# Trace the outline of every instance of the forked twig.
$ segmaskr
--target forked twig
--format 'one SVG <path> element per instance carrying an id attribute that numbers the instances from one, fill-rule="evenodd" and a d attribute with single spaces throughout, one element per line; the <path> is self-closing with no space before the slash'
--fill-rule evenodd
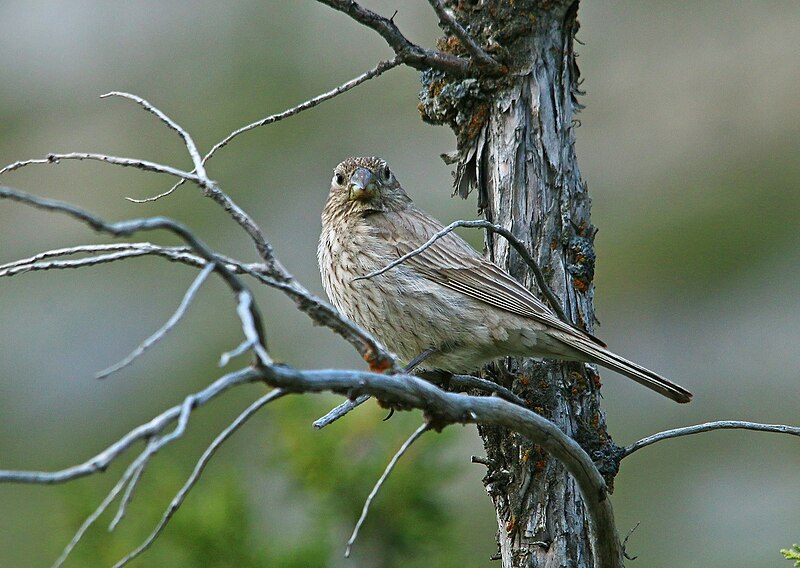
<path id="1" fill-rule="evenodd" d="M 312 108 L 325 101 L 335 97 L 399 65 L 402 59 L 396 56 L 388 60 L 382 61 L 373 68 L 331 90 L 316 96 L 300 104 L 276 114 L 271 115 L 237 129 L 213 146 L 203 159 L 203 163 L 207 162 L 217 151 L 225 146 L 238 136 L 248 131 L 286 119 L 308 109 Z"/>
<path id="2" fill-rule="evenodd" d="M 166 217 L 156 217 L 136 219 L 110 223 L 91 213 L 70 203 L 44 198 L 11 188 L 0 186 L 0 199 L 8 199 L 26 204 L 44 210 L 60 212 L 83 222 L 95 230 L 117 236 L 129 236 L 137 232 L 161 229 L 168 230 L 182 239 L 200 256 L 214 265 L 214 269 L 236 294 L 238 299 L 237 308 L 245 334 L 253 343 L 254 351 L 264 365 L 272 362 L 265 349 L 266 341 L 259 310 L 252 301 L 252 294 L 239 278 L 222 264 L 218 264 L 214 253 L 184 225 Z M 165 166 L 156 165 L 161 169 Z"/>
<path id="3" fill-rule="evenodd" d="M 120 568 L 148 549 L 160 534 L 183 502 L 202 474 L 209 461 L 224 442 L 260 409 L 267 404 L 285 395 L 287 393 L 279 388 L 274 390 L 259 398 L 249 406 L 227 427 L 215 438 L 202 454 L 189 477 L 173 499 L 157 525 L 147 538 L 135 549 L 115 564 L 113 568 Z"/>
<path id="4" fill-rule="evenodd" d="M 196 173 L 202 178 L 207 179 L 207 175 L 201 158 L 196 145 L 193 139 L 186 130 L 179 125 L 172 119 L 148 101 L 138 96 L 125 92 L 117 91 L 113 91 L 100 96 L 100 98 L 105 98 L 115 96 L 126 98 L 135 102 L 154 115 L 171 129 L 178 133 L 183 140 L 194 166 Z"/>
<path id="5" fill-rule="evenodd" d="M 389 70 L 399 65 L 401 61 L 399 57 L 395 57 L 389 60 L 382 61 L 373 68 L 350 80 L 330 90 L 283 111 L 258 120 L 235 130 L 214 145 L 211 149 L 201 160 L 202 165 L 207 163 L 219 149 L 223 148 L 235 138 L 244 133 L 257 128 L 278 122 L 312 108 L 325 101 L 344 93 L 365 82 L 380 75 Z M 167 196 L 173 192 L 185 182 L 180 180 L 163 193 L 144 199 L 126 198 L 130 201 L 137 203 L 151 202 Z"/>

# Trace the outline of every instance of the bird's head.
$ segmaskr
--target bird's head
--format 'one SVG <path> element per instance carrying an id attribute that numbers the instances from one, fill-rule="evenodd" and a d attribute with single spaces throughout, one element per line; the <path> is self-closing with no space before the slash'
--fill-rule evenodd
<path id="1" fill-rule="evenodd" d="M 375 157 L 351 157 L 340 163 L 334 170 L 329 198 L 329 203 L 334 204 L 338 207 L 353 213 L 383 212 L 396 211 L 405 208 L 410 201 L 388 166 L 383 159 Z"/>

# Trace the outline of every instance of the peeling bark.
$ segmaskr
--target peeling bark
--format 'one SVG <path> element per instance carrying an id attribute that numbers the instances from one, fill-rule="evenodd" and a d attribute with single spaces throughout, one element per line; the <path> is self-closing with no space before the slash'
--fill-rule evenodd
<path id="1" fill-rule="evenodd" d="M 459 20 L 486 50 L 493 50 L 509 71 L 504 78 L 450 82 L 441 75 L 424 77 L 420 109 L 425 120 L 448 124 L 456 131 L 459 147 L 455 192 L 464 196 L 471 190 L 478 191 L 478 204 L 487 219 L 507 228 L 528 245 L 572 323 L 592 333 L 595 320 L 593 307 L 594 229 L 590 220 L 590 200 L 577 163 L 574 146 L 574 112 L 580 108 L 576 100 L 578 73 L 573 48 L 578 2 L 495 1 L 447 3 Z M 480 427 L 489 462 L 484 484 L 495 506 L 498 524 L 497 540 L 502 567 L 590 567 L 595 565 L 585 510 L 575 482 L 558 463 L 538 447 L 503 428 Z M 509 359 L 486 369 L 486 374 L 524 399 L 530 408 L 551 420 L 595 458 L 611 489 L 616 467 L 612 457 L 617 450 L 606 431 L 605 418 L 598 401 L 599 376 L 593 366 L 526 359 Z M 486 233 L 486 254 L 535 291 L 534 276 L 504 239 Z M 460 45 L 449 36 L 438 47 L 459 53 Z"/>

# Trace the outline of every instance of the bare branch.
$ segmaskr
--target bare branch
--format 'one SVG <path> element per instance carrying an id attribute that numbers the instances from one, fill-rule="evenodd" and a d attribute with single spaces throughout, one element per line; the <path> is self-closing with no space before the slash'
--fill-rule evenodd
<path id="1" fill-rule="evenodd" d="M 184 408 L 197 408 L 232 386 L 262 380 L 283 391 L 295 393 L 328 391 L 354 397 L 369 395 L 402 408 L 418 408 L 424 411 L 431 428 L 440 429 L 451 423 L 478 423 L 499 425 L 520 433 L 552 454 L 573 475 L 584 498 L 593 529 L 592 535 L 599 568 L 620 566 L 613 560 L 619 553 L 619 544 L 614 527 L 614 521 L 605 483 L 588 455 L 578 444 L 547 419 L 526 409 L 495 397 L 478 397 L 446 392 L 419 378 L 407 375 L 386 375 L 366 372 L 333 370 L 301 371 L 281 364 L 246 369 L 225 376 L 191 398 L 132 431 L 106 450 L 83 464 L 52 473 L 36 472 L 0 471 L 0 482 L 51 483 L 61 482 L 104 470 L 111 461 L 136 441 L 157 435 L 170 423 L 186 415 Z M 145 461 L 152 452 L 146 450 L 132 466 Z M 129 469 L 127 480 L 134 476 L 135 469 Z M 115 491 L 116 496 L 124 486 L 123 482 Z M 185 495 L 183 491 L 176 499 L 181 502 Z M 167 435 L 160 439 L 159 444 L 166 443 Z M 174 433 L 181 432 L 181 420 Z M 174 512 L 172 505 L 167 516 Z"/>
<path id="2" fill-rule="evenodd" d="M 407 375 L 383 375 L 365 372 L 330 370 L 302 371 L 286 366 L 276 365 L 261 369 L 268 384 L 294 392 L 314 392 L 331 391 L 353 398 L 367 394 L 389 404 L 395 404 L 402 408 L 417 408 L 423 410 L 432 428 L 440 429 L 451 423 L 477 423 L 501 426 L 520 433 L 532 442 L 539 445 L 562 463 L 574 478 L 584 499 L 592 529 L 592 540 L 598 568 L 621 568 L 621 551 L 616 532 L 614 518 L 605 483 L 590 457 L 577 443 L 547 419 L 527 409 L 495 397 L 479 397 L 446 392 L 419 378 Z"/>
<path id="3" fill-rule="evenodd" d="M 349 558 L 352 546 L 357 538 L 360 529 L 367 516 L 370 506 L 373 500 L 400 458 L 407 450 L 423 433 L 430 428 L 427 422 L 421 425 L 403 444 L 387 465 L 383 473 L 374 486 L 367 498 L 363 506 L 361 514 L 351 535 L 346 545 L 345 553 L 345 557 Z"/>
<path id="4" fill-rule="evenodd" d="M 358 277 L 353 280 L 371 279 L 384 273 L 401 264 L 411 258 L 420 254 L 440 239 L 458 227 L 471 228 L 482 228 L 501 235 L 510 243 L 528 265 L 534 274 L 538 287 L 547 300 L 553 310 L 562 321 L 570 323 L 560 305 L 558 300 L 547 284 L 544 275 L 536 262 L 527 250 L 523 242 L 518 239 L 513 233 L 503 227 L 484 220 L 460 220 L 452 223 L 436 233 L 420 247 L 402 256 L 383 267 L 364 276 Z"/>
<path id="5" fill-rule="evenodd" d="M 147 242 L 141 243 L 118 243 L 94 245 L 81 245 L 45 251 L 32 256 L 3 264 L 0 265 L 0 276 L 4 276 L 3 272 L 9 269 L 27 265 L 32 265 L 44 260 L 65 256 L 69 256 L 77 254 L 113 251 L 121 251 L 130 252 L 131 248 L 140 249 L 161 249 Z M 186 247 L 182 247 L 187 251 L 191 250 Z"/>
<path id="6" fill-rule="evenodd" d="M 215 144 L 211 149 L 202 159 L 203 164 L 210 160 L 217 151 L 225 146 L 238 136 L 253 129 L 271 124 L 282 120 L 314 107 L 323 102 L 344 93 L 366 81 L 376 77 L 397 66 L 401 63 L 399 56 L 388 60 L 382 61 L 373 68 L 349 81 L 293 107 L 276 114 L 271 115 L 242 127 L 232 132 L 222 140 Z M 130 201 L 137 203 L 152 202 L 169 195 L 184 183 L 183 179 L 166 191 L 150 198 L 142 199 L 126 198 Z"/>
<path id="7" fill-rule="evenodd" d="M 222 444 L 251 417 L 265 405 L 287 394 L 280 389 L 276 389 L 258 399 L 249 406 L 227 427 L 215 438 L 202 454 L 190 476 L 173 499 L 156 527 L 141 545 L 114 565 L 114 568 L 120 568 L 149 548 L 159 535 L 183 502 L 200 477 L 207 464 Z"/>
<path id="8" fill-rule="evenodd" d="M 237 274 L 247 274 L 262 283 L 280 290 L 296 303 L 298 308 L 315 322 L 329 328 L 351 344 L 370 365 L 373 370 L 399 372 L 394 356 L 386 351 L 371 335 L 348 320 L 333 308 L 312 294 L 292 278 L 288 280 L 275 280 L 265 265 L 243 263 L 224 255 L 214 254 L 215 261 L 231 272 Z M 122 243 L 114 244 L 79 246 L 43 252 L 31 257 L 0 265 L 0 278 L 30 271 L 56 269 L 78 268 L 140 256 L 153 255 L 201 269 L 208 264 L 207 260 L 191 252 L 191 247 L 162 247 L 149 243 Z M 87 252 L 107 251 L 115 251 L 108 254 L 72 260 L 37 262 L 43 259 Z"/>
<path id="9" fill-rule="evenodd" d="M 427 372 L 419 375 L 423 379 L 438 385 L 446 385 L 446 390 L 461 392 L 471 389 L 479 390 L 493 394 L 515 404 L 525 406 L 525 401 L 505 387 L 491 381 L 467 375 L 456 375 L 449 373 Z M 335 407 L 325 415 L 316 420 L 312 424 L 315 429 L 321 429 L 338 420 L 371 398 L 367 395 L 362 395 L 354 399 L 349 399 Z"/>
<path id="10" fill-rule="evenodd" d="M 0 483 L 55 484 L 66 482 L 93 474 L 105 471 L 113 461 L 138 441 L 150 439 L 158 435 L 181 415 L 183 404 L 172 407 L 145 423 L 135 428 L 101 452 L 80 464 L 53 472 L 0 470 Z M 262 381 L 262 374 L 249 367 L 225 375 L 204 389 L 192 395 L 192 409 L 201 407 L 232 387 Z"/>
<path id="11" fill-rule="evenodd" d="M 371 398 L 369 395 L 362 395 L 352 400 L 348 399 L 334 408 L 325 415 L 316 420 L 312 424 L 315 429 L 321 429 L 338 420 Z"/>
<path id="12" fill-rule="evenodd" d="M 353 0 L 317 0 L 336 10 L 344 13 L 361 24 L 374 30 L 379 33 L 400 58 L 401 62 L 421 71 L 430 68 L 438 69 L 454 76 L 461 77 L 467 76 L 474 73 L 473 64 L 470 60 L 436 50 L 423 48 L 409 41 L 400 31 L 391 18 L 386 18 L 363 7 Z"/>
<path id="13" fill-rule="evenodd" d="M 130 93 L 117 91 L 113 91 L 100 96 L 104 98 L 115 96 L 126 98 L 135 102 L 157 117 L 171 129 L 177 132 L 184 142 L 198 176 L 207 179 L 207 175 L 201 158 L 195 143 L 189 133 L 159 109 L 146 100 Z"/>
<path id="14" fill-rule="evenodd" d="M 775 424 L 767 424 L 742 421 L 729 420 L 727 421 L 717 421 L 663 431 L 640 440 L 626 447 L 622 455 L 623 459 L 638 450 L 655 443 L 663 440 L 716 430 L 733 429 L 740 429 L 788 434 L 796 436 L 800 436 L 800 427 Z"/>
<path id="15" fill-rule="evenodd" d="M 131 167 L 147 171 L 166 174 L 196 183 L 202 187 L 206 185 L 206 180 L 196 174 L 168 166 L 144 160 L 106 155 L 97 153 L 74 152 L 72 153 L 49 153 L 45 159 L 33 159 L 14 162 L 0 169 L 0 175 L 14 171 L 30 165 L 41 164 L 57 164 L 63 160 L 76 160 L 81 161 L 85 160 L 96 161 L 124 167 Z"/>
<path id="16" fill-rule="evenodd" d="M 215 264 L 209 263 L 197 276 L 185 294 L 178 308 L 162 327 L 144 341 L 138 347 L 122 360 L 114 365 L 96 374 L 96 378 L 101 379 L 106 377 L 130 364 L 146 350 L 162 339 L 180 320 L 183 316 L 202 285 L 214 269 Z"/>
<path id="17" fill-rule="evenodd" d="M 316 96 L 300 104 L 276 114 L 271 115 L 235 130 L 219 142 L 215 144 L 202 160 L 205 164 L 217 151 L 225 146 L 236 137 L 245 132 L 283 120 L 308 109 L 312 108 L 325 101 L 335 97 L 397 66 L 402 62 L 397 56 L 389 60 L 382 61 L 372 69 L 331 90 Z"/>
<path id="18" fill-rule="evenodd" d="M 41 209 L 64 213 L 85 223 L 95 230 L 118 236 L 129 236 L 139 231 L 162 229 L 168 230 L 182 239 L 198 254 L 207 261 L 214 264 L 214 269 L 237 295 L 239 308 L 247 306 L 247 314 L 241 309 L 237 309 L 241 318 L 245 335 L 256 343 L 253 348 L 264 364 L 268 364 L 272 361 L 266 355 L 266 340 L 258 309 L 252 301 L 252 294 L 240 280 L 222 264 L 216 263 L 216 255 L 185 226 L 173 220 L 163 217 L 155 217 L 123 221 L 115 223 L 109 223 L 83 209 L 68 203 L 39 197 L 22 191 L 0 186 L 0 199 L 9 199 Z"/>
<path id="19" fill-rule="evenodd" d="M 430 4 L 436 13 L 443 27 L 449 29 L 469 53 L 476 65 L 480 67 L 490 74 L 501 74 L 503 66 L 481 48 L 467 31 L 450 12 L 446 9 L 441 0 L 429 0 Z"/>

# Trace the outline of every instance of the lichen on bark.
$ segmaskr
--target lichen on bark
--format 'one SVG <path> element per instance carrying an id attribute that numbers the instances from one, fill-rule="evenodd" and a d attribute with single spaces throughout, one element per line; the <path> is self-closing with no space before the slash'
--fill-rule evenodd
<path id="1" fill-rule="evenodd" d="M 425 121 L 451 126 L 457 139 L 455 192 L 464 197 L 477 189 L 478 207 L 488 220 L 506 227 L 527 244 L 572 323 L 592 333 L 595 322 L 593 303 L 595 258 L 589 196 L 579 170 L 574 148 L 579 74 L 572 43 L 577 29 L 577 2 L 517 0 L 450 1 L 446 3 L 477 43 L 505 66 L 506 74 L 494 77 L 453 78 L 435 71 L 423 73 L 419 108 Z M 559 463 L 518 435 L 497 427 L 480 427 L 489 463 L 484 483 L 497 511 L 499 556 L 504 566 L 573 566 L 582 568 L 595 565 L 585 508 L 574 481 Z M 611 488 L 620 453 L 607 432 L 599 400 L 600 378 L 595 368 L 583 364 L 527 359 L 508 359 L 487 367 L 485 374 L 515 392 L 532 409 L 554 422 L 592 455 Z M 534 279 L 527 266 L 516 258 L 506 240 L 486 233 L 486 254 L 535 291 Z M 447 33 L 437 47 L 462 56 L 466 53 L 460 42 Z"/>

